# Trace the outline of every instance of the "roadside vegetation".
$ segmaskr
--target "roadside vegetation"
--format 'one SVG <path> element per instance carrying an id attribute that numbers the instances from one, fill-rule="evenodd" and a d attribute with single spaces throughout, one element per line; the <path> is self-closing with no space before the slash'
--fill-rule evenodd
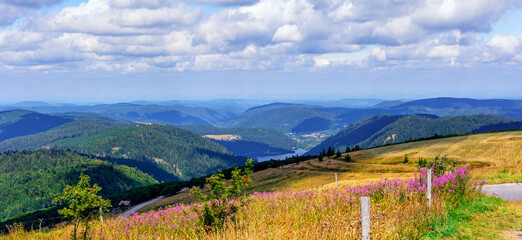
<path id="1" fill-rule="evenodd" d="M 484 180 L 472 178 L 467 167 L 456 167 L 451 173 L 443 172 L 433 180 L 433 199 L 431 207 L 427 207 L 426 192 L 426 168 L 421 168 L 420 173 L 407 180 L 395 179 L 383 179 L 375 183 L 350 187 L 334 187 L 299 191 L 257 192 L 235 203 L 229 201 L 227 206 L 235 209 L 224 214 L 217 224 L 209 221 L 208 213 L 209 206 L 216 205 L 224 198 L 216 197 L 203 203 L 183 204 L 165 207 L 159 210 L 131 216 L 122 220 L 109 219 L 104 222 L 94 222 L 88 237 L 92 239 L 356 239 L 360 238 L 359 197 L 368 195 L 371 199 L 371 236 L 375 239 L 438 239 L 448 237 L 472 237 L 495 239 L 502 237 L 503 231 L 516 229 L 521 214 L 509 209 L 508 219 L 514 219 L 514 222 L 503 221 L 506 225 L 495 225 L 484 237 L 466 231 L 471 226 L 484 224 L 484 218 L 474 219 L 475 213 L 481 211 L 491 215 L 494 211 L 505 206 L 504 202 L 486 197 L 477 192 Z M 6 239 L 67 239 L 73 235 L 73 226 L 66 226 L 50 232 L 26 232 L 21 229 L 15 231 Z M 246 176 L 236 172 L 238 183 L 233 183 L 227 188 L 215 188 L 216 183 L 222 187 L 219 175 L 209 180 L 213 196 L 219 196 L 235 186 L 245 186 L 238 184 Z"/>

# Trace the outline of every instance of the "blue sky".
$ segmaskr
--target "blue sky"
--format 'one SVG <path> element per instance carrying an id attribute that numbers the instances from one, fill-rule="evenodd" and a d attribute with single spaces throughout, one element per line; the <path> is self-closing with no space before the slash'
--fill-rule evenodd
<path id="1" fill-rule="evenodd" d="M 221 98 L 302 99 L 375 98 L 397 99 L 445 96 L 483 98 L 522 98 L 522 1 L 456 0 L 213 0 L 162 1 L 158 0 L 24 0 L 16 1 L 0 0 L 0 102 L 35 100 L 66 102 L 114 102 L 140 100 L 205 99 Z"/>

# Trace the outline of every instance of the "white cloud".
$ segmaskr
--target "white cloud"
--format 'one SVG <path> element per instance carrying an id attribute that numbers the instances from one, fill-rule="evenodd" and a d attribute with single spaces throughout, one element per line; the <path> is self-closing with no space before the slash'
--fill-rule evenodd
<path id="1" fill-rule="evenodd" d="M 498 34 L 493 37 L 487 42 L 487 46 L 508 54 L 514 54 L 521 44 L 520 39 L 515 36 L 511 35 L 507 36 L 499 35 Z"/>
<path id="2" fill-rule="evenodd" d="M 272 41 L 277 42 L 292 41 L 296 42 L 297 41 L 301 41 L 303 38 L 302 34 L 300 33 L 299 28 L 297 25 L 291 24 L 285 24 L 277 29 L 272 39 Z"/>
<path id="3" fill-rule="evenodd" d="M 495 1 L 485 0 L 428 0 L 424 3 L 424 7 L 418 11 L 413 15 L 413 19 L 419 24 L 429 28 L 448 29 L 459 29 L 465 31 L 490 31 L 491 23 L 496 21 L 511 7 L 516 3 L 520 4 L 520 2 L 515 0 L 499 0 Z"/>
<path id="4" fill-rule="evenodd" d="M 92 69 L 123 72 L 172 70 L 177 71 L 236 70 L 266 69 L 287 71 L 320 68 L 403 66 L 414 67 L 431 67 L 464 64 L 471 65 L 498 61 L 520 64 L 521 36 L 497 35 L 487 40 L 481 39 L 477 33 L 489 31 L 490 25 L 509 10 L 520 6 L 520 1 L 504 0 L 495 1 L 481 0 L 301 0 L 221 0 L 215 1 L 201 0 L 171 1 L 149 0 L 94 0 L 40 17 L 34 14 L 38 6 L 48 6 L 61 2 L 60 0 L 35 1 L 19 1 L 13 5 L 10 1 L 0 0 L 0 24 L 8 24 L 19 17 L 26 16 L 27 20 L 19 26 L 0 31 L 0 65 L 5 69 L 28 65 L 62 68 L 66 65 L 71 70 L 87 68 Z M 209 13 L 194 3 L 216 6 L 237 6 L 214 13 Z"/>
<path id="5" fill-rule="evenodd" d="M 188 2 L 198 3 L 201 4 L 206 4 L 214 6 L 236 6 L 249 5 L 254 3 L 258 1 L 259 0 L 185 0 Z"/>

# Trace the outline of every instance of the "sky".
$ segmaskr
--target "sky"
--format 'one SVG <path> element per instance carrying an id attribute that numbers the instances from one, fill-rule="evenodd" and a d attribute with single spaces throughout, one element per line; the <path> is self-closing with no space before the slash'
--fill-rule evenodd
<path id="1" fill-rule="evenodd" d="M 23 101 L 76 102 L 116 102 L 141 100 L 210 99 L 330 99 L 353 98 L 410 99 L 446 96 L 457 97 L 522 99 L 522 0 L 217 0 L 185 0 L 181 1 L 145 0 L 0 0 L 0 103 Z"/>

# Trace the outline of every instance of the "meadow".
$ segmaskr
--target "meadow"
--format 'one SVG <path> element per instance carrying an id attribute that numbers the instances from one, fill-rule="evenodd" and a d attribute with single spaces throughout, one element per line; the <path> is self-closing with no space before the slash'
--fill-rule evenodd
<path id="1" fill-rule="evenodd" d="M 203 203 L 186 204 L 166 207 L 159 210 L 135 215 L 122 220 L 108 219 L 103 223 L 97 222 L 91 231 L 91 239 L 359 239 L 361 234 L 359 208 L 359 200 L 361 196 L 369 196 L 371 200 L 372 239 L 396 239 L 401 238 L 416 239 L 424 237 L 434 228 L 433 223 L 456 205 L 461 204 L 479 195 L 476 190 L 483 180 L 472 179 L 467 168 L 463 167 L 433 179 L 433 200 L 431 207 L 427 208 L 426 191 L 426 170 L 422 168 L 421 173 L 408 180 L 395 179 L 391 180 L 385 179 L 372 184 L 349 187 L 315 189 L 300 191 L 256 192 L 235 203 L 239 206 L 239 212 L 227 218 L 223 227 L 218 229 L 205 227 L 199 213 Z M 70 227 L 63 227 L 49 233 L 25 232 L 21 230 L 8 236 L 7 239 L 24 239 L 28 238 L 43 239 L 62 239 L 69 238 L 71 233 Z"/>
<path id="2" fill-rule="evenodd" d="M 362 150 L 357 152 L 345 153 L 338 159 L 325 157 L 323 161 L 316 159 L 269 169 L 253 173 L 252 177 L 254 184 L 247 189 L 247 193 L 260 192 L 275 192 L 285 190 L 302 190 L 335 187 L 335 180 L 334 173 L 337 173 L 339 186 L 353 186 L 374 183 L 384 177 L 392 179 L 398 178 L 403 180 L 413 177 L 416 171 L 419 157 L 426 159 L 432 159 L 436 156 L 446 156 L 451 160 L 457 160 L 461 166 L 469 164 L 471 173 L 477 177 L 486 178 L 486 184 L 492 184 L 512 182 L 522 182 L 522 131 L 510 131 L 506 132 L 487 133 L 399 144 Z M 142 213 L 177 203 L 190 203 L 195 200 L 187 191 L 173 196 L 167 197 L 143 209 Z M 347 153 L 351 156 L 352 162 L 342 161 Z M 404 156 L 408 156 L 409 161 L 404 164 Z"/>
<path id="3" fill-rule="evenodd" d="M 257 172 L 251 175 L 254 182 L 247 190 L 248 197 L 238 203 L 239 211 L 228 219 L 222 228 L 209 230 L 203 223 L 200 215 L 202 203 L 193 203 L 194 199 L 187 191 L 164 199 L 146 208 L 140 213 L 120 221 L 109 218 L 103 223 L 96 222 L 91 233 L 92 239 L 360 239 L 359 197 L 371 196 L 372 239 L 509 239 L 507 235 L 522 228 L 522 203 L 507 203 L 501 200 L 484 196 L 477 191 L 479 185 L 484 183 L 521 182 L 522 131 L 481 134 L 401 144 L 348 153 L 352 159 L 351 163 L 343 161 L 344 155 L 338 159 L 312 160 Z M 418 157 L 431 158 L 438 155 L 445 155 L 451 160 L 458 160 L 459 166 L 457 170 L 434 179 L 434 199 L 429 209 L 426 202 L 425 172 L 418 173 L 417 164 Z M 72 227 L 65 225 L 50 231 L 25 232 L 19 228 L 3 238 L 8 239 L 66 239 L 70 237 Z M 334 181 L 334 172 L 338 175 L 339 182 L 337 188 Z M 404 162 L 404 156 L 408 156 L 409 162 Z"/>

